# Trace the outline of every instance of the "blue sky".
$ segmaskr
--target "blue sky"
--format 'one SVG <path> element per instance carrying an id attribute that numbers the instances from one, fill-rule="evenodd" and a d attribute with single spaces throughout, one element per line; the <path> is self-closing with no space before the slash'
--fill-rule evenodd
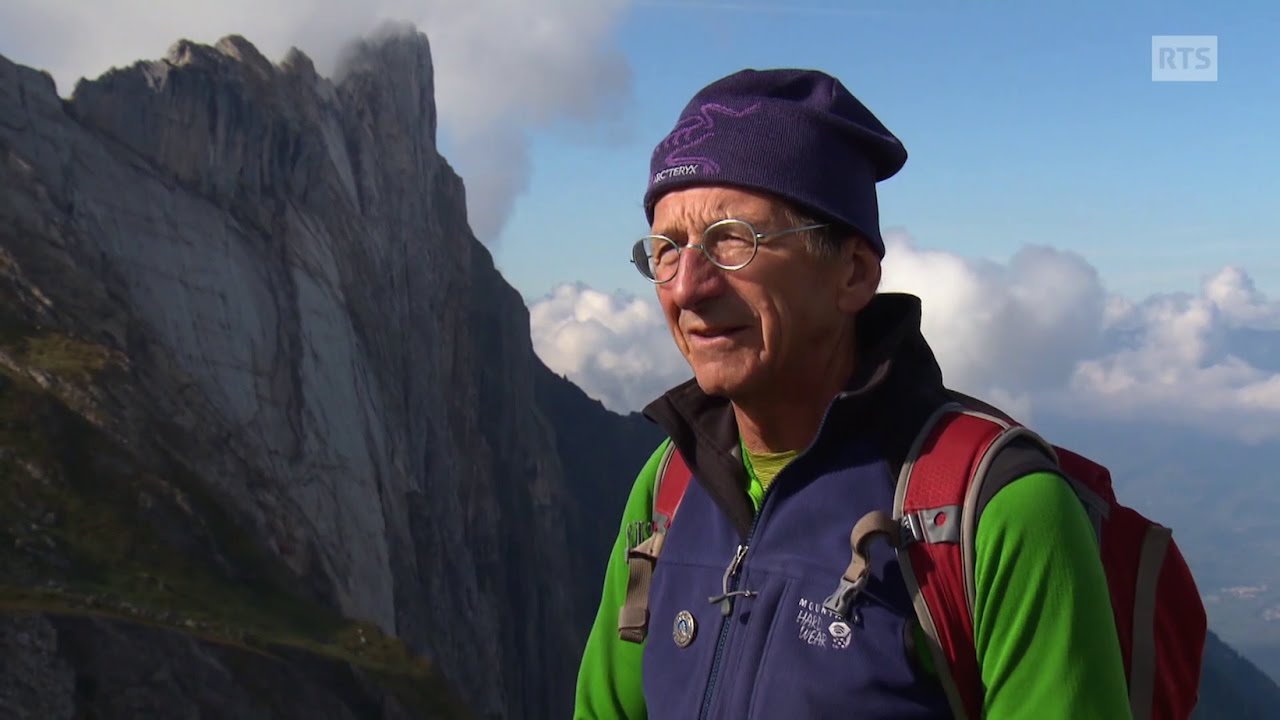
<path id="1" fill-rule="evenodd" d="M 1227 264 L 1242 266 L 1268 296 L 1280 293 L 1280 139 L 1280 57 L 1274 50 L 1280 10 L 1263 2 L 1199 3 L 1129 2 L 1121 9 L 1104 2 L 1035 4 L 934 2 L 854 3 L 813 0 L 733 3 L 672 1 L 633 2 L 614 38 L 631 64 L 634 87 L 614 121 L 536 134 L 532 144 L 532 180 L 495 246 L 500 270 L 530 300 L 563 282 L 582 282 L 603 291 L 647 292 L 648 288 L 627 262 L 629 241 L 646 228 L 640 204 L 651 146 L 667 132 L 690 95 L 711 80 L 744 67 L 812 67 L 834 73 L 903 140 L 911 156 L 901 174 L 880 185 L 883 228 L 909 231 L 919 246 L 1001 261 L 1028 243 L 1076 251 L 1098 268 L 1108 289 L 1136 298 L 1156 292 L 1197 290 L 1203 277 Z M 1220 79 L 1206 83 L 1151 82 L 1151 35 L 1217 35 Z"/>

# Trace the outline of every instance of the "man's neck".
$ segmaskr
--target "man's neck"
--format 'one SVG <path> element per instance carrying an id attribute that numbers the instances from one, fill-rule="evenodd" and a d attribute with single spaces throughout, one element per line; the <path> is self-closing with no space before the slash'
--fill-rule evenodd
<path id="1" fill-rule="evenodd" d="M 754 453 L 771 453 L 806 449 L 815 438 L 832 399 L 843 390 L 853 372 L 856 362 L 853 349 L 845 343 L 839 348 L 835 349 L 826 365 L 815 372 L 797 377 L 797 383 L 783 388 L 768 388 L 760 396 L 732 402 L 740 434 L 747 449 Z"/>

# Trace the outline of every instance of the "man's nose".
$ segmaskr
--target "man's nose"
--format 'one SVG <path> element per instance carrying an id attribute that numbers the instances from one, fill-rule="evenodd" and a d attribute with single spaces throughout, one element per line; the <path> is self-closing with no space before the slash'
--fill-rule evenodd
<path id="1" fill-rule="evenodd" d="M 679 264 L 675 277 L 665 286 L 676 304 L 683 308 L 695 307 L 706 299 L 719 293 L 723 278 L 723 271 L 712 263 L 699 247 L 686 247 L 680 253 Z"/>

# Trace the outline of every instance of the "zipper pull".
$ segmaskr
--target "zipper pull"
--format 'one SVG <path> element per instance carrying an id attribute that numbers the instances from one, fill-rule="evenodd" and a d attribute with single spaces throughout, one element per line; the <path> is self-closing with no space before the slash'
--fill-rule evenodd
<path id="1" fill-rule="evenodd" d="M 710 604 L 720 604 L 722 616 L 729 616 L 732 611 L 732 601 L 735 596 L 752 597 L 758 594 L 752 591 L 730 591 L 730 585 L 737 575 L 749 547 L 741 543 L 737 548 L 735 554 L 725 572 L 722 579 L 722 594 L 709 598 Z"/>
<path id="2" fill-rule="evenodd" d="M 734 556 L 726 572 L 726 578 L 736 575 L 747 552 L 748 546 L 744 544 L 738 545 Z"/>

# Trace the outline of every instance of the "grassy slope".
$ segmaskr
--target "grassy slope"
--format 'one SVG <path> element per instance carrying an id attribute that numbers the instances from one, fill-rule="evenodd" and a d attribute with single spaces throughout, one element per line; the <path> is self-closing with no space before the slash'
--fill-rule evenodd
<path id="1" fill-rule="evenodd" d="M 462 716 L 462 705 L 426 660 L 412 656 L 404 645 L 369 624 L 353 622 L 289 589 L 288 572 L 271 556 L 254 546 L 213 499 L 202 492 L 202 484 L 173 461 L 142 462 L 73 407 L 94 384 L 122 376 L 119 364 L 104 348 L 56 334 L 33 334 L 9 322 L 0 331 L 0 611 L 98 615 L 171 628 L 213 642 L 262 653 L 291 649 L 350 664 L 371 674 L 409 706 L 425 716 Z"/>

